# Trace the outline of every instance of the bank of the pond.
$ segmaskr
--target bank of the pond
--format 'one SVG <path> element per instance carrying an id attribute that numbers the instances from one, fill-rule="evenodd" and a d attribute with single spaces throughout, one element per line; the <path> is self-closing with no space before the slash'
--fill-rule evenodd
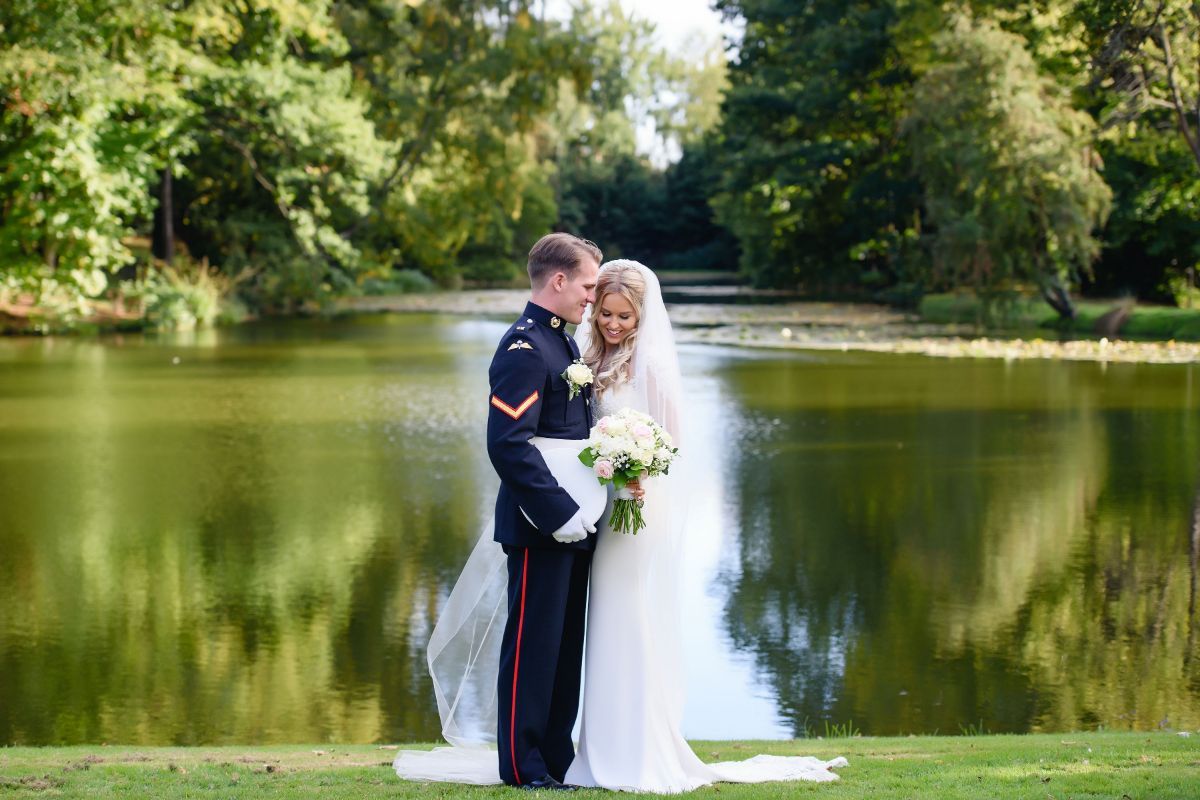
<path id="1" fill-rule="evenodd" d="M 787 302 L 758 305 L 699 301 L 711 298 L 683 295 L 669 305 L 680 341 L 727 345 L 812 350 L 851 350 L 922 354 L 927 356 L 1015 359 L 1049 359 L 1106 362 L 1158 363 L 1200 363 L 1200 342 L 1123 340 L 1096 337 L 1054 338 L 1055 332 L 1034 329 L 1032 336 L 979 336 L 975 325 L 962 322 L 927 322 L 918 317 L 882 305 L 811 302 Z M 346 298 L 337 305 L 343 313 L 423 312 L 504 317 L 518 313 L 529 295 L 519 290 L 478 290 L 391 296 Z"/>
<path id="2" fill-rule="evenodd" d="M 1094 332 L 1097 321 L 1115 308 L 1110 303 L 1080 302 L 1078 318 L 1065 330 L 1057 324 L 1045 303 L 1024 302 L 1010 320 L 1011 329 L 980 327 L 974 300 L 948 295 L 927 296 L 918 313 L 908 313 L 886 306 L 869 304 L 790 301 L 785 293 L 752 291 L 742 287 L 668 287 L 670 308 L 680 342 L 784 349 L 862 351 L 920 354 L 937 357 L 1068 360 L 1119 363 L 1200 363 L 1200 310 L 1134 306 L 1118 326 L 1120 333 L 1102 337 Z M 491 289 L 348 297 L 335 301 L 334 313 L 416 312 L 509 317 L 519 312 L 528 297 L 526 290 Z M 73 332 L 92 333 L 144 329 L 147 320 L 109 316 L 78 325 Z M 0 308 L 0 333 L 38 333 L 37 326 L 6 325 Z"/>
<path id="3" fill-rule="evenodd" d="M 869 797 L 875 800 L 910 798 L 1117 798 L 1169 800 L 1195 798 L 1200 784 L 1200 734 L 1188 737 L 1174 732 L 1122 733 L 1040 734 L 1036 735 L 811 739 L 780 742 L 693 742 L 693 749 L 707 761 L 741 759 L 757 753 L 813 755 L 825 759 L 843 755 L 851 764 L 839 770 L 842 780 L 832 784 L 796 783 L 708 787 L 691 794 L 732 798 L 777 798 L 800 796 L 837 800 Z M 340 799 L 457 797 L 512 798 L 512 789 L 398 781 L 390 766 L 396 746 L 351 745 L 315 745 L 311 746 L 158 748 L 92 746 L 0 749 L 0 784 L 5 797 L 188 798 Z M 596 790 L 584 796 L 612 796 Z"/>
<path id="4" fill-rule="evenodd" d="M 1051 333 L 1065 332 L 1083 336 L 1103 336 L 1165 341 L 1200 341 L 1200 309 L 1136 303 L 1131 300 L 1078 300 L 1075 305 L 1076 316 L 1065 321 L 1039 297 L 1022 297 L 1011 302 L 1003 310 L 1000 325 L 1021 330 L 1042 330 Z M 974 295 L 962 293 L 926 295 L 920 302 L 919 315 L 924 322 L 935 324 L 962 324 L 979 325 L 984 318 L 982 305 Z"/>

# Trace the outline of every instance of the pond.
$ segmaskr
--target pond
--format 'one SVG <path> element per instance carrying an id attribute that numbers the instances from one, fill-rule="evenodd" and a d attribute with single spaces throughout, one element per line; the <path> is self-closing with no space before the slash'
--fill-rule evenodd
<path id="1" fill-rule="evenodd" d="M 257 324 L 191 335 L 0 340 L 0 744 L 117 743 L 152 744 L 433 741 L 439 732 L 423 651 L 434 618 L 489 512 L 497 484 L 483 447 L 488 363 L 505 321 L 435 315 L 381 315 Z M 1053 731 L 1200 727 L 1200 627 L 1196 609 L 1200 521 L 1200 366 L 961 360 L 848 352 L 772 352 L 694 345 L 681 352 L 692 426 L 686 452 L 694 459 L 686 564 L 687 736 L 694 738 L 784 738 L 849 725 L 865 734 Z"/>

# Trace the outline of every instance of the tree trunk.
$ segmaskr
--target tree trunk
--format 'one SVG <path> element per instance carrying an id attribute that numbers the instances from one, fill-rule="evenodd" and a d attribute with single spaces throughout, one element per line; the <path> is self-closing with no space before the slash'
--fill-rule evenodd
<path id="1" fill-rule="evenodd" d="M 1068 290 L 1058 278 L 1054 278 L 1042 285 L 1041 292 L 1043 299 L 1064 319 L 1070 320 L 1075 318 L 1077 311 L 1072 301 Z"/>
<path id="2" fill-rule="evenodd" d="M 175 253 L 175 244 L 173 198 L 173 183 L 171 162 L 169 161 L 163 170 L 160 186 L 160 200 L 158 212 L 159 224 L 155 244 L 155 255 L 160 258 L 168 265 L 173 265 Z"/>

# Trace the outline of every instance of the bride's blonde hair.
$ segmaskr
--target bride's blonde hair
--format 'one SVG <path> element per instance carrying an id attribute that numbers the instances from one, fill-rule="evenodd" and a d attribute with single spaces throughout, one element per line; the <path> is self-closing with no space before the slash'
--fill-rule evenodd
<path id="1" fill-rule="evenodd" d="M 605 297 L 610 294 L 617 294 L 625 298 L 633 307 L 639 324 L 641 319 L 646 286 L 645 278 L 637 267 L 632 264 L 622 264 L 604 267 L 597 278 L 596 295 L 590 320 L 590 343 L 582 358 L 595 374 L 593 390 L 598 396 L 603 395 L 605 391 L 629 380 L 632 373 L 632 360 L 635 349 L 638 329 L 634 328 L 606 359 L 605 354 L 607 346 L 601 329 L 600 310 Z"/>

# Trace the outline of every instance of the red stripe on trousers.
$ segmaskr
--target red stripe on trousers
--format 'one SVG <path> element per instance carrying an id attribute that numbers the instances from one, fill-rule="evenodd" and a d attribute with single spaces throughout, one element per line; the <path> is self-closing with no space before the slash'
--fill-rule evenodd
<path id="1" fill-rule="evenodd" d="M 527 548 L 525 551 L 521 583 L 521 597 L 518 626 L 512 695 L 512 705 L 510 717 L 510 751 L 514 774 L 518 785 L 522 784 L 517 765 L 517 760 L 515 752 L 515 720 L 517 701 L 517 689 L 524 613 L 529 552 Z"/>

